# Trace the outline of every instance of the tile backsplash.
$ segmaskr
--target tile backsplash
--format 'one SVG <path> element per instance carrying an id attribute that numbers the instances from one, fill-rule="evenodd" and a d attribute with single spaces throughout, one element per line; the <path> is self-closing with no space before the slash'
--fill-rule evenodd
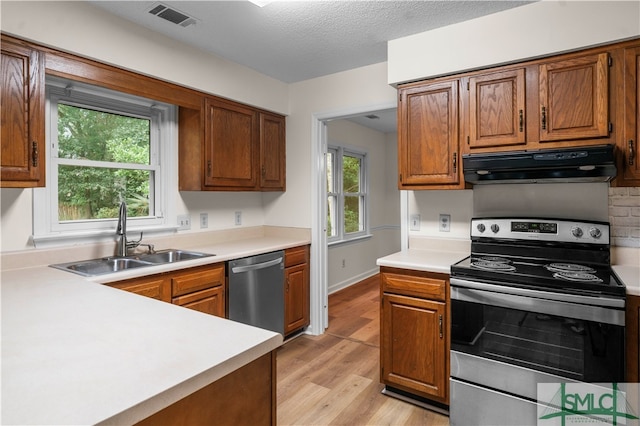
<path id="1" fill-rule="evenodd" d="M 609 190 L 608 200 L 609 212 L 609 220 L 611 228 L 611 244 L 615 246 L 634 247 L 640 247 L 640 187 L 616 188 L 611 187 Z"/>

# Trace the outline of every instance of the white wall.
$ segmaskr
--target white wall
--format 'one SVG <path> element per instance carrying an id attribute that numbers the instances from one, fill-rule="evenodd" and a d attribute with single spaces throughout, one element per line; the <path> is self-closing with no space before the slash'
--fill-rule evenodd
<path id="1" fill-rule="evenodd" d="M 399 211 L 400 193 L 396 186 L 395 190 L 389 188 L 389 182 L 395 182 L 397 174 L 396 133 L 387 135 L 364 127 L 346 120 L 337 120 L 327 123 L 329 144 L 359 148 L 367 151 L 369 178 L 369 214 L 371 238 L 330 246 L 328 250 L 328 291 L 331 293 L 348 286 L 377 273 L 379 269 L 376 264 L 376 259 L 400 250 L 400 215 Z"/>
<path id="2" fill-rule="evenodd" d="M 527 59 L 640 36 L 640 1 L 540 1 L 482 17 L 418 34 L 390 41 L 388 47 L 389 84 L 394 84 Z"/>

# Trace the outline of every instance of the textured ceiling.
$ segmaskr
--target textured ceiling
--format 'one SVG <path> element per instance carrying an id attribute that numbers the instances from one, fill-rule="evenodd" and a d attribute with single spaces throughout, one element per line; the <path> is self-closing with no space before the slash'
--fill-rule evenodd
<path id="1" fill-rule="evenodd" d="M 386 61 L 387 57 L 387 41 L 528 4 L 532 1 L 490 1 L 486 0 L 466 1 L 447 0 L 431 1 L 273 1 L 262 8 L 246 0 L 228 1 L 140 1 L 107 1 L 85 0 L 107 11 L 172 38 L 197 47 L 287 83 L 291 83 Z M 349 120 L 384 133 L 396 132 L 396 110 L 371 112 L 380 118 L 350 117 Z M 160 3 L 196 19 L 196 24 L 183 27 L 147 13 Z"/>
<path id="2" fill-rule="evenodd" d="M 482 16 L 529 3 L 522 1 L 274 1 L 261 8 L 248 1 L 102 1 L 88 0 L 94 5 L 148 28 L 230 60 L 287 83 L 296 82 L 380 62 L 387 61 L 387 41 Z M 147 13 L 160 2 L 196 19 L 196 25 L 182 27 Z"/>

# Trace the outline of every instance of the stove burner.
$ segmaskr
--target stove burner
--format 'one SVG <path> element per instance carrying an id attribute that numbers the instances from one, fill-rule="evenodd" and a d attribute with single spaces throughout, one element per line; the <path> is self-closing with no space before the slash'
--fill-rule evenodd
<path id="1" fill-rule="evenodd" d="M 584 265 L 564 263 L 553 263 L 545 266 L 545 268 L 551 272 L 566 273 L 579 273 L 592 274 L 596 271 L 592 268 Z"/>
<path id="2" fill-rule="evenodd" d="M 480 269 L 489 271 L 510 272 L 516 270 L 515 266 L 511 265 L 509 261 L 504 259 L 498 258 L 482 258 L 482 259 L 471 262 L 471 266 Z M 487 259 L 499 259 L 497 260 L 485 260 Z"/>
<path id="3" fill-rule="evenodd" d="M 494 256 L 485 256 L 487 257 L 482 257 L 477 260 L 495 263 L 503 263 L 508 264 L 512 262 L 508 259 L 502 257 Z"/>
<path id="4" fill-rule="evenodd" d="M 595 283 L 600 283 L 604 281 L 591 273 L 579 272 L 557 272 L 553 274 L 553 278 L 564 280 L 576 282 Z"/>

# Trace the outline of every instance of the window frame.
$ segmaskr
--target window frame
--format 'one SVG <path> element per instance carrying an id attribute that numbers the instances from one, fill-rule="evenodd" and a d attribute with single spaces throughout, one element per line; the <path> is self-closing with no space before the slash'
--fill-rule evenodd
<path id="1" fill-rule="evenodd" d="M 150 119 L 150 158 L 149 165 L 128 163 L 122 163 L 123 167 L 149 171 L 153 176 L 150 185 L 150 203 L 153 202 L 153 214 L 145 217 L 128 217 L 127 228 L 130 232 L 154 232 L 175 230 L 177 226 L 169 226 L 167 218 L 175 216 L 175 194 L 177 190 L 177 176 L 176 167 L 168 159 L 177 157 L 177 107 L 163 103 L 96 86 L 51 76 L 46 76 L 46 158 L 47 164 L 46 173 L 47 185 L 43 188 L 36 188 L 33 193 L 34 225 L 32 238 L 35 244 L 45 245 L 51 241 L 59 241 L 67 239 L 90 238 L 95 242 L 97 237 L 115 234 L 117 218 L 58 221 L 58 165 L 92 165 L 81 160 L 57 159 L 57 107 L 58 103 L 135 117 Z"/>
<path id="2" fill-rule="evenodd" d="M 332 245 L 370 237 L 369 222 L 369 203 L 368 152 L 360 148 L 346 146 L 334 143 L 330 143 L 327 147 L 327 153 L 332 153 L 333 157 L 333 161 L 332 168 L 334 172 L 333 188 L 327 188 L 327 205 L 330 206 L 329 197 L 334 197 L 336 200 L 336 222 L 335 226 L 336 232 L 333 236 L 327 236 L 327 243 Z M 344 193 L 343 182 L 343 160 L 344 156 L 350 156 L 360 159 L 360 191 L 356 193 Z M 362 228 L 360 231 L 347 233 L 345 230 L 345 196 L 356 196 L 360 197 L 360 211 L 359 218 Z"/>

